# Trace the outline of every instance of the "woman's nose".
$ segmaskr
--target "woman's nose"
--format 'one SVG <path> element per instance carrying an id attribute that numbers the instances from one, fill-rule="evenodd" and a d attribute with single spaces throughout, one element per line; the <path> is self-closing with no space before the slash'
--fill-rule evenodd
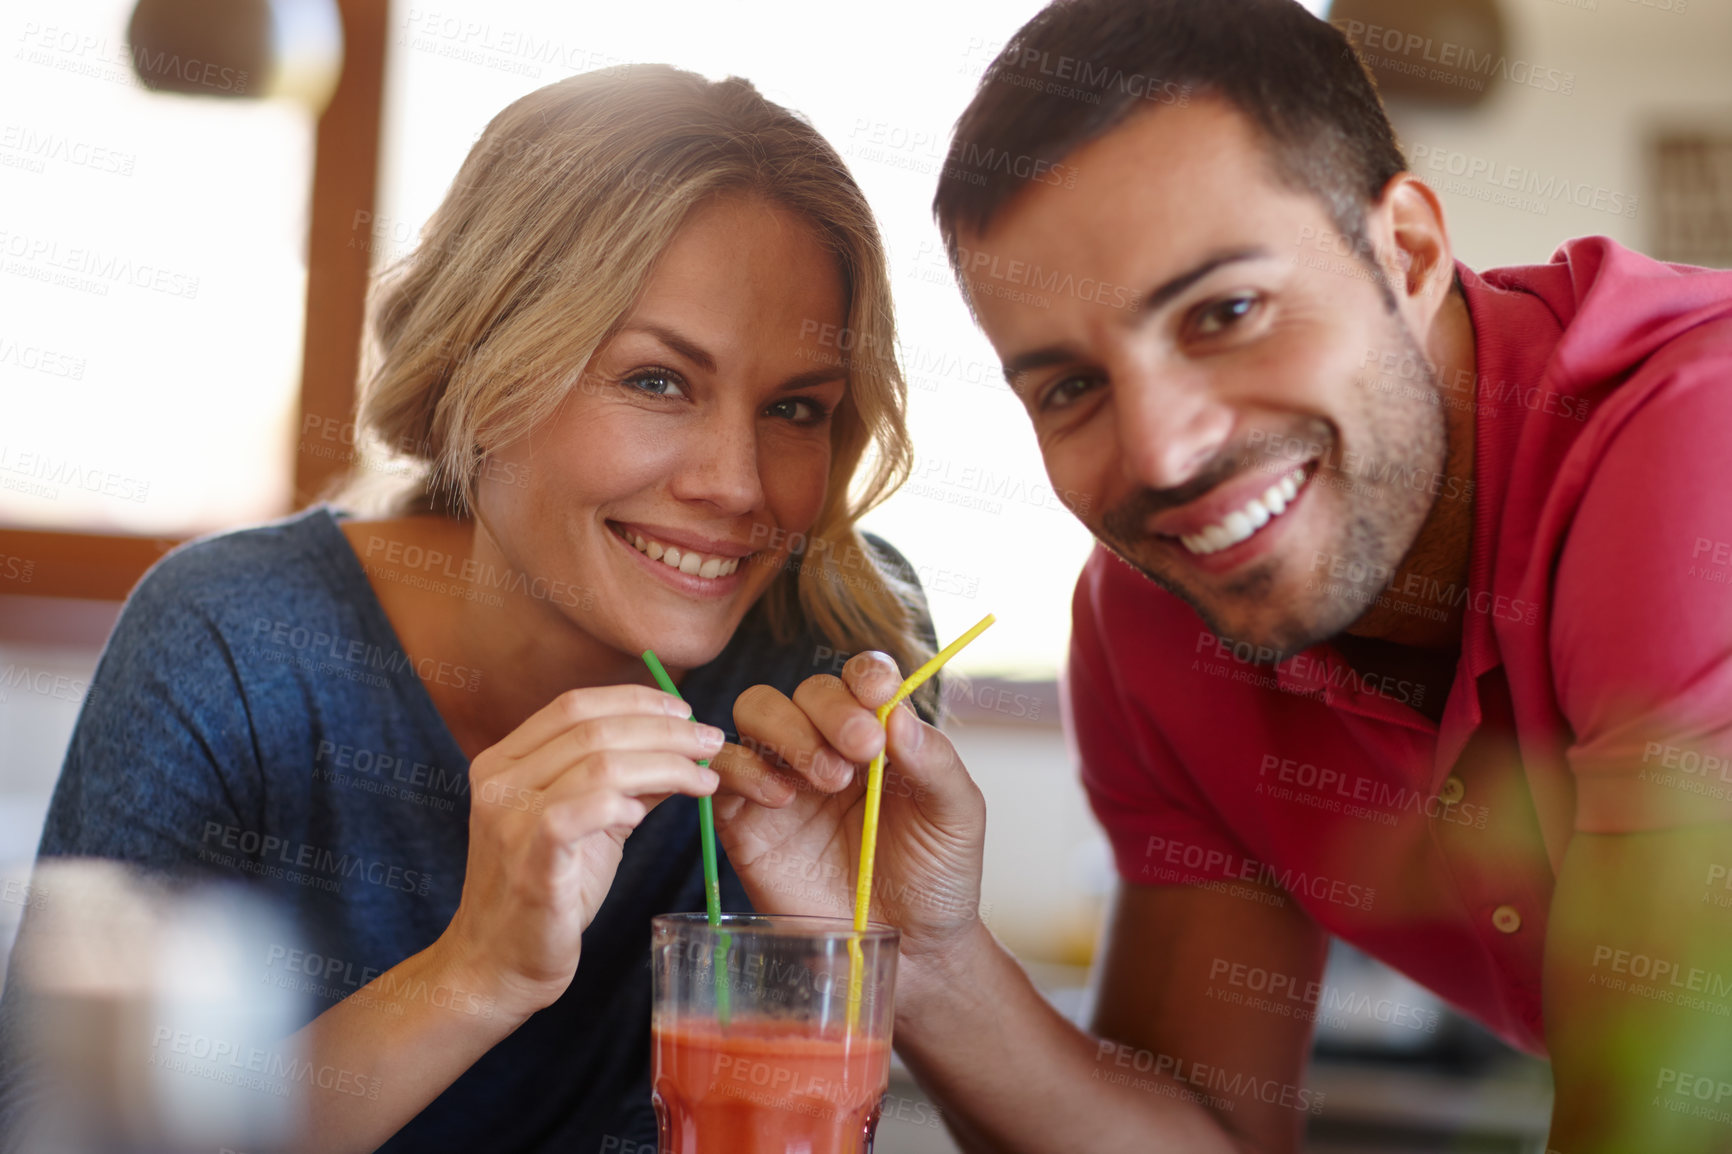
<path id="1" fill-rule="evenodd" d="M 687 444 L 682 447 L 681 462 L 675 477 L 673 492 L 681 500 L 705 502 L 724 514 L 737 515 L 753 511 L 764 502 L 754 414 L 722 416 L 696 424 Z"/>

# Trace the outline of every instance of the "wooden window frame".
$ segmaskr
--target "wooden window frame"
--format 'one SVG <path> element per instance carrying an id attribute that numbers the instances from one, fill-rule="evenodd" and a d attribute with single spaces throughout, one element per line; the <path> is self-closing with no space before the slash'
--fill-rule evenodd
<path id="1" fill-rule="evenodd" d="M 375 205 L 390 0 L 338 0 L 344 35 L 342 74 L 316 129 L 308 245 L 308 269 L 298 427 L 305 430 L 309 416 L 346 423 L 352 417 L 370 266 L 371 246 L 351 243 L 356 212 L 373 212 Z M 0 594 L 121 602 L 148 567 L 181 539 L 131 535 L 0 528 L 0 553 L 30 566 L 0 566 Z M 303 435 L 299 440 L 293 479 L 293 509 L 316 499 L 349 463 L 340 457 L 315 455 L 316 443 Z M 0 632 L 5 630 L 6 615 L 0 615 Z"/>

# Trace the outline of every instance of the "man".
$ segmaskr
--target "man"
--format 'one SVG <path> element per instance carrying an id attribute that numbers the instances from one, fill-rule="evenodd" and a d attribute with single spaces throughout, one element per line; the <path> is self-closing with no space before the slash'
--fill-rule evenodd
<path id="1" fill-rule="evenodd" d="M 1454 262 L 1437 197 L 1406 169 L 1369 79 L 1342 36 L 1288 0 L 1077 0 L 1048 7 L 1007 45 L 960 121 L 934 207 L 967 297 L 1033 422 L 1049 475 L 1100 541 L 1077 586 L 1067 702 L 1089 796 L 1113 843 L 1122 883 L 1110 919 L 1091 1034 L 1060 1020 L 974 916 L 984 811 L 947 741 L 906 715 L 891 719 L 889 758 L 917 786 L 885 799 L 875 912 L 905 933 L 897 1043 L 970 1150 L 1296 1150 L 1315 1101 L 1302 1086 L 1329 934 L 1387 960 L 1525 1050 L 1551 1056 L 1557 1087 L 1550 1146 L 1558 1152 L 1732 1150 L 1732 597 L 1732 501 L 1725 496 L 1722 440 L 1732 425 L 1732 275 L 1661 265 L 1598 238 L 1569 243 L 1548 266 L 1476 274 Z M 755 752 L 736 755 L 737 788 L 773 808 L 725 802 L 729 855 L 764 905 L 826 912 L 822 885 L 793 896 L 766 883 L 774 863 L 805 856 L 850 877 L 846 838 L 859 764 L 878 750 L 868 707 L 887 698 L 897 674 L 869 655 L 785 698 L 754 690 L 735 709 Z M 790 799 L 789 773 L 818 787 Z"/>

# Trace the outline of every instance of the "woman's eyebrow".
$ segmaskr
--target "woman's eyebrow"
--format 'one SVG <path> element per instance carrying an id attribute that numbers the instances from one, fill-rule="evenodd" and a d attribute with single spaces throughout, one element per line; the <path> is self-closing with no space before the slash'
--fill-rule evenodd
<path id="1" fill-rule="evenodd" d="M 718 367 L 714 357 L 696 343 L 673 330 L 654 323 L 643 323 L 623 327 L 620 332 L 640 332 L 653 336 L 667 346 L 707 372 L 714 373 Z"/>
<path id="2" fill-rule="evenodd" d="M 622 327 L 621 332 L 637 332 L 652 336 L 671 349 L 709 373 L 717 372 L 717 364 L 713 356 L 695 342 L 673 330 L 655 323 L 642 323 Z M 831 365 L 800 373 L 788 378 L 777 387 L 777 392 L 788 392 L 849 377 L 848 368 L 840 365 Z"/>
<path id="3" fill-rule="evenodd" d="M 835 380 L 847 380 L 849 373 L 845 367 L 831 366 L 801 373 L 787 379 L 778 388 L 778 392 L 789 392 Z"/>

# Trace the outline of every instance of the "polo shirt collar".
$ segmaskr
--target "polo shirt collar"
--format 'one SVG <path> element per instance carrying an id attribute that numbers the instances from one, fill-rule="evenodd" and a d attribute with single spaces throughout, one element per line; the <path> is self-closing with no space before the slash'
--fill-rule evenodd
<path id="1" fill-rule="evenodd" d="M 1517 366 L 1534 357 L 1531 328 L 1521 337 L 1499 322 L 1501 314 L 1491 298 L 1509 293 L 1489 285 L 1477 274 L 1458 262 L 1457 271 L 1475 333 L 1475 374 L 1470 402 L 1475 406 L 1474 510 L 1468 582 L 1470 605 L 1496 594 L 1493 585 L 1499 527 L 1525 411 L 1518 405 L 1495 406 L 1487 399 L 1507 379 L 1524 375 Z M 1490 614 L 1470 611 L 1464 615 L 1460 655 L 1440 724 L 1408 705 L 1360 687 L 1347 662 L 1331 643 L 1319 643 L 1280 664 L 1276 671 L 1283 690 L 1319 698 L 1329 707 L 1375 720 L 1401 725 L 1436 737 L 1439 778 L 1453 765 L 1484 717 L 1478 680 L 1503 663 Z"/>

